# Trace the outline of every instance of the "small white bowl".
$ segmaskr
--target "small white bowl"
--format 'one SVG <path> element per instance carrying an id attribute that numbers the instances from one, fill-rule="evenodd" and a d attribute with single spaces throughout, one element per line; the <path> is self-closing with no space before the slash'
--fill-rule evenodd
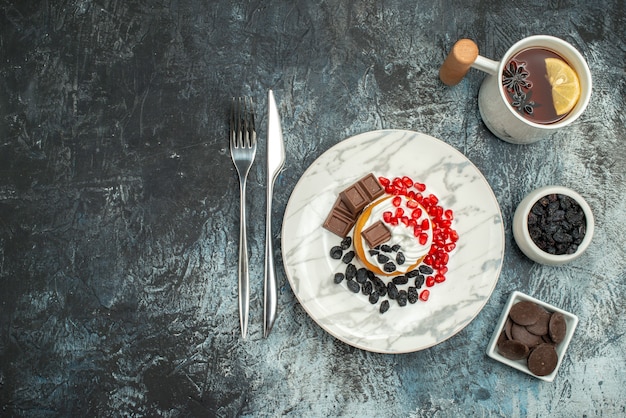
<path id="1" fill-rule="evenodd" d="M 513 233 L 515 241 L 523 253 L 532 260 L 540 264 L 556 266 L 570 262 L 581 256 L 590 244 L 594 233 L 594 218 L 590 207 L 583 197 L 576 192 L 566 187 L 553 185 L 540 188 L 533 191 L 526 196 L 518 206 L 515 212 L 513 220 Z M 528 216 L 532 207 L 540 198 L 552 194 L 556 194 L 567 195 L 576 201 L 582 208 L 586 219 L 586 229 L 585 236 L 575 253 L 559 255 L 550 254 L 540 249 L 532 240 L 528 228 Z"/>
<path id="2" fill-rule="evenodd" d="M 548 382 L 552 382 L 556 376 L 567 349 L 571 341 L 578 322 L 578 316 L 541 301 L 518 291 L 511 292 L 511 294 L 505 306 L 492 336 L 486 352 L 488 356 L 507 365 L 537 378 Z M 558 312 L 562 314 L 566 322 L 567 330 L 563 341 L 556 346 L 556 350 L 558 357 L 557 364 L 553 372 L 545 376 L 538 376 L 534 374 L 528 369 L 526 359 L 520 360 L 510 360 L 501 355 L 498 351 L 497 345 L 498 339 L 503 331 L 510 310 L 513 305 L 522 301 L 530 301 L 535 303 L 550 312 Z"/>

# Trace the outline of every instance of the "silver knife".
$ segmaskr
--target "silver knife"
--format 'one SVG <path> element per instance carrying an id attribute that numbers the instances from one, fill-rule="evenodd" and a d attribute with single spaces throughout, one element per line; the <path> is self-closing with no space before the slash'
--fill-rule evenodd
<path id="1" fill-rule="evenodd" d="M 265 271 L 264 282 L 264 337 L 268 336 L 275 321 L 277 308 L 277 285 L 273 253 L 271 219 L 272 209 L 273 185 L 284 164 L 285 155 L 280 117 L 278 111 L 272 90 L 268 91 L 268 124 L 267 147 L 267 198 L 266 231 Z"/>

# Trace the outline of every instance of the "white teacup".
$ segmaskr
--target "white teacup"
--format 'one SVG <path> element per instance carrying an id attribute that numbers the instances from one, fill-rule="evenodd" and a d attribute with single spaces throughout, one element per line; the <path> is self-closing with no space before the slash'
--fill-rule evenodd
<path id="1" fill-rule="evenodd" d="M 592 79 L 587 63 L 580 53 L 570 44 L 558 38 L 545 35 L 535 35 L 523 39 L 516 43 L 507 51 L 499 62 L 480 56 L 477 49 L 469 66 L 484 71 L 488 73 L 481 86 L 478 97 L 480 114 L 485 124 L 491 132 L 504 141 L 517 144 L 529 144 L 550 136 L 556 131 L 574 122 L 585 110 L 589 102 L 592 89 Z M 507 99 L 505 90 L 502 85 L 502 74 L 510 59 L 523 50 L 529 48 L 539 48 L 551 50 L 555 52 L 566 60 L 578 75 L 581 89 L 581 94 L 574 108 L 562 119 L 557 122 L 548 124 L 542 124 L 531 121 L 523 116 L 513 108 Z M 453 84 L 448 82 L 442 77 L 447 84 Z"/>

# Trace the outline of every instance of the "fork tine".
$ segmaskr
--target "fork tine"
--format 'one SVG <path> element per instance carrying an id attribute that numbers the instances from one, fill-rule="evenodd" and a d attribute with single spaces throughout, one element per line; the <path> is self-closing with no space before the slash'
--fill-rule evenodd
<path id="1" fill-rule="evenodd" d="M 256 137 L 255 120 L 253 108 L 253 103 L 252 98 L 249 98 L 250 109 L 249 114 L 249 129 L 250 141 L 249 146 L 254 146 L 256 142 Z"/>
<path id="2" fill-rule="evenodd" d="M 238 97 L 232 99 L 232 103 L 230 123 L 231 146 L 234 148 L 253 148 L 256 144 L 256 136 L 255 119 L 252 99 L 249 97 Z"/>
<path id="3" fill-rule="evenodd" d="M 238 145 L 237 140 L 237 117 L 236 113 L 237 105 L 237 100 L 233 96 L 231 105 L 230 126 L 230 144 L 232 148 L 237 148 Z"/>
<path id="4" fill-rule="evenodd" d="M 244 143 L 243 134 L 242 111 L 242 99 L 240 96 L 237 100 L 236 115 L 236 125 L 237 147 L 243 147 Z"/>

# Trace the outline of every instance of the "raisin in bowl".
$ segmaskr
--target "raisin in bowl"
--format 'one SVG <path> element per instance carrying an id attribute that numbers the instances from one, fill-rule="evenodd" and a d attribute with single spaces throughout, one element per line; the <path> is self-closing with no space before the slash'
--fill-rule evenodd
<path id="1" fill-rule="evenodd" d="M 540 264 L 555 266 L 570 262 L 581 256 L 591 243 L 594 231 L 594 218 L 590 207 L 583 197 L 571 189 L 561 186 L 546 186 L 535 190 L 528 194 L 517 207 L 513 220 L 513 235 L 518 246 L 527 257 Z"/>

